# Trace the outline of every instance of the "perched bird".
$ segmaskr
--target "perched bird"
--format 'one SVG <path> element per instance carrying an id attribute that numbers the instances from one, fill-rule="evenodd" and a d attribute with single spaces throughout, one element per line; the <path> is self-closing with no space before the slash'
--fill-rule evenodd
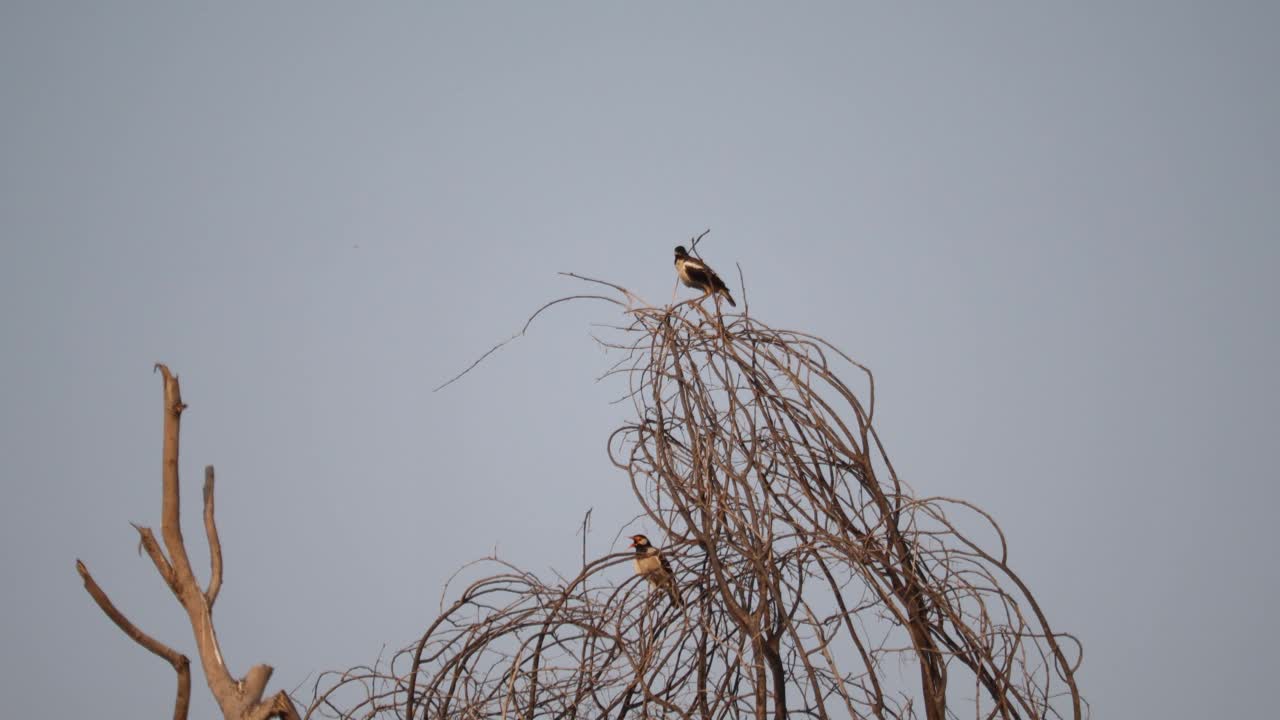
<path id="1" fill-rule="evenodd" d="M 635 556 L 633 563 L 636 574 L 645 578 L 651 585 L 664 589 L 677 607 L 683 607 L 683 602 L 678 590 L 677 583 L 671 566 L 665 556 L 655 547 L 651 545 L 647 537 L 642 534 L 631 536 L 632 546 L 635 550 Z"/>
<path id="2" fill-rule="evenodd" d="M 675 259 L 674 263 L 679 277 L 685 286 L 702 290 L 706 294 L 721 293 L 732 307 L 737 307 L 726 285 L 716 273 L 704 262 L 689 255 L 685 247 L 678 245 L 675 249 Z"/>

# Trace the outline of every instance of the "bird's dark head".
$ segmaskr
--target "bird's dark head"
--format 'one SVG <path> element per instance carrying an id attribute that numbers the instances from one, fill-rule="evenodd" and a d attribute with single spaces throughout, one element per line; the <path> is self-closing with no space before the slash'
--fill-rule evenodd
<path id="1" fill-rule="evenodd" d="M 651 546 L 647 537 L 642 534 L 632 535 L 631 538 L 632 542 L 631 547 L 642 550 Z"/>
<path id="2" fill-rule="evenodd" d="M 677 246 L 674 251 L 676 257 L 687 257 L 688 255 L 686 248 L 683 246 Z"/>

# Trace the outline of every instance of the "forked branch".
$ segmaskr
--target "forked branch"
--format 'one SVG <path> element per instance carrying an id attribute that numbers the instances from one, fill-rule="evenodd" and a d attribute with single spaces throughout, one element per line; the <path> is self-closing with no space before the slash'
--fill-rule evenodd
<path id="1" fill-rule="evenodd" d="M 203 491 L 203 518 L 210 555 L 210 578 L 207 588 L 202 589 L 193 572 L 181 528 L 179 467 L 180 416 L 187 406 L 182 400 L 179 379 L 162 363 L 155 368 L 163 376 L 164 400 L 161 530 L 163 549 L 150 528 L 136 525 L 141 544 L 171 591 L 188 615 L 208 687 L 227 720 L 263 720 L 270 717 L 297 718 L 297 711 L 287 694 L 280 692 L 264 701 L 263 695 L 273 670 L 269 665 L 255 665 L 240 679 L 233 679 L 219 647 L 211 611 L 222 586 L 223 562 L 215 515 L 213 466 L 206 467 Z M 142 632 L 117 610 L 78 559 L 77 568 L 89 593 L 112 621 L 139 644 L 170 662 L 178 673 L 179 686 L 174 715 L 175 720 L 186 720 L 190 695 L 189 659 Z"/>

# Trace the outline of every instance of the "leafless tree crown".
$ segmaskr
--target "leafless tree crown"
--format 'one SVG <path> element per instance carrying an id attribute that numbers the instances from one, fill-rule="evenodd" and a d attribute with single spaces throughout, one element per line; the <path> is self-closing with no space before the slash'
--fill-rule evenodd
<path id="1" fill-rule="evenodd" d="M 416 641 L 385 661 L 319 677 L 306 716 L 436 718 L 928 718 L 1080 718 L 1086 708 L 1074 680 L 1082 651 L 1073 636 L 1053 630 L 1028 588 L 1008 565 L 1004 537 L 993 518 L 962 499 L 915 496 L 899 479 L 873 426 L 874 382 L 870 372 L 818 336 L 770 328 L 748 314 L 724 315 L 711 297 L 660 308 L 644 305 L 624 288 L 626 320 L 604 344 L 620 358 L 609 374 L 624 376 L 635 415 L 608 440 L 611 457 L 628 478 L 643 511 L 666 538 L 654 538 L 675 567 L 684 608 L 630 573 L 628 552 L 584 558 L 578 576 L 547 581 L 492 557 L 482 562 L 477 576 Z M 841 374 L 856 377 L 866 402 Z"/>

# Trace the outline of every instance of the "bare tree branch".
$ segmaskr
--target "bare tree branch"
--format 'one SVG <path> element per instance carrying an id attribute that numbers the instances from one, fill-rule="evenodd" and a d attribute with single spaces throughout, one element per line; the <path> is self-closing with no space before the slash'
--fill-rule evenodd
<path id="1" fill-rule="evenodd" d="M 82 579 L 86 590 L 106 615 L 128 636 L 147 650 L 169 662 L 176 672 L 178 681 L 173 716 L 174 720 L 187 720 L 189 707 L 191 684 L 189 659 L 185 656 L 139 629 L 118 610 L 92 577 L 84 563 L 77 558 L 76 568 Z"/>
<path id="2" fill-rule="evenodd" d="M 555 305 L 573 300 L 584 299 L 591 299 L 602 300 L 625 307 L 625 305 L 614 298 L 597 295 L 576 295 L 554 299 L 538 308 L 526 321 L 519 332 L 493 346 L 463 370 L 445 382 L 432 389 L 433 393 L 438 391 L 452 384 L 468 373 L 489 356 L 506 345 L 524 335 L 534 320 L 544 311 Z"/>
<path id="3" fill-rule="evenodd" d="M 145 549 L 162 578 L 172 590 L 176 589 L 176 578 L 173 570 L 154 536 L 153 532 L 150 528 L 131 523 L 140 536 L 139 541 L 141 547 Z"/>
<path id="4" fill-rule="evenodd" d="M 701 233 L 697 236 L 691 239 L 689 250 L 691 253 L 695 252 L 698 244 L 704 237 L 710 233 L 711 229 L 707 228 Z"/>
<path id="5" fill-rule="evenodd" d="M 210 556 L 211 572 L 209 583 L 205 593 L 207 605 L 212 608 L 220 590 L 222 582 L 222 552 L 215 519 L 215 508 L 214 495 L 215 473 L 213 465 L 208 465 L 205 469 L 205 480 L 203 488 L 203 499 L 204 507 L 203 516 Z"/>

